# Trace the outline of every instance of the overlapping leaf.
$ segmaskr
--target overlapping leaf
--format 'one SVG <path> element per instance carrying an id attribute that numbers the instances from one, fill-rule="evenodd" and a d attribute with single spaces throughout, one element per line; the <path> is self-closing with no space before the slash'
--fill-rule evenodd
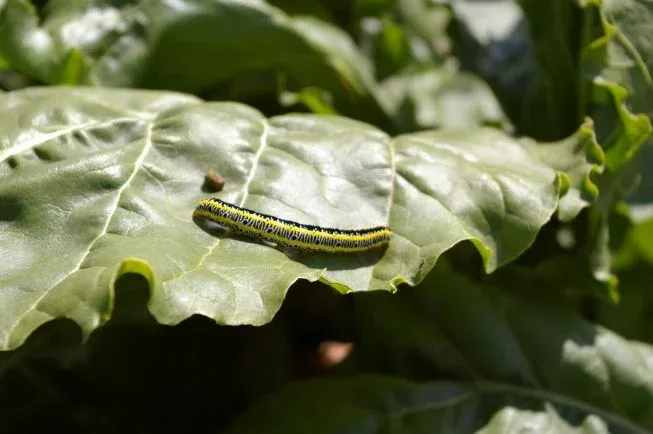
<path id="1" fill-rule="evenodd" d="M 232 103 L 204 103 L 193 97 L 172 93 L 49 87 L 8 93 L 0 101 L 0 225 L 0 256 L 7 258 L 0 267 L 0 346 L 7 349 L 18 345 L 35 327 L 55 317 L 72 317 L 87 333 L 111 315 L 113 281 L 124 272 L 137 272 L 149 278 L 152 294 L 149 308 L 161 323 L 176 323 L 197 312 L 225 324 L 261 324 L 269 321 L 279 307 L 289 286 L 297 279 L 322 280 L 344 292 L 394 288 L 399 282 L 419 283 L 443 252 L 463 240 L 471 240 L 482 255 L 487 272 L 513 259 L 526 249 L 557 207 L 562 175 L 528 151 L 528 147 L 496 130 L 422 132 L 392 138 L 368 125 L 337 117 L 290 115 L 267 119 L 250 107 Z M 210 169 L 220 171 L 227 183 L 219 198 L 299 222 L 346 228 L 389 225 L 395 233 L 388 251 L 357 255 L 312 255 L 299 259 L 263 245 L 207 234 L 190 220 L 195 204 L 201 198 L 204 173 Z M 570 155 L 578 151 L 574 139 L 567 144 Z"/>

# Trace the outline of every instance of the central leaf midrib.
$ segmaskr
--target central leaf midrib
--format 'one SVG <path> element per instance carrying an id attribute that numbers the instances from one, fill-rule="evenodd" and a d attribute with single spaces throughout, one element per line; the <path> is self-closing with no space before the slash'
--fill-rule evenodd
<path id="1" fill-rule="evenodd" d="M 23 152 L 30 150 L 49 141 L 70 133 L 74 133 L 77 131 L 88 128 L 94 128 L 106 124 L 111 124 L 120 122 L 126 119 L 131 120 L 132 118 L 124 117 L 126 118 L 115 118 L 110 120 L 89 122 L 68 127 L 55 132 L 47 133 L 43 133 L 43 136 L 38 139 L 33 141 L 29 140 L 25 140 L 24 144 L 20 144 L 8 147 L 0 152 L 0 162 L 6 161 L 8 159 Z"/>
<path id="2" fill-rule="evenodd" d="M 249 194 L 249 187 L 254 177 L 254 175 L 258 167 L 259 161 L 264 150 L 268 144 L 268 134 L 269 128 L 267 120 L 262 120 L 263 132 L 261 133 L 260 144 L 254 156 L 249 175 L 242 188 L 243 196 L 239 202 L 239 206 L 244 206 Z M 196 266 L 174 277 L 167 282 L 178 279 L 200 268 L 209 256 L 211 256 L 220 243 L 221 239 L 217 238 L 216 240 L 206 253 L 201 257 Z"/>

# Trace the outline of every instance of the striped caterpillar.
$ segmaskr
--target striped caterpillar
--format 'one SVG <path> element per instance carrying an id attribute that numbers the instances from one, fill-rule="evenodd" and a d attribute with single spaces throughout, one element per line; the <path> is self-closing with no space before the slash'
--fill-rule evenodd
<path id="1" fill-rule="evenodd" d="M 193 218 L 206 218 L 236 233 L 275 243 L 279 248 L 290 247 L 305 251 L 332 252 L 358 252 L 370 249 L 385 247 L 393 234 L 389 228 L 381 226 L 372 228 L 349 230 L 329 228 L 301 224 L 250 210 L 228 203 L 216 198 L 211 198 L 200 201 L 193 214 Z"/>

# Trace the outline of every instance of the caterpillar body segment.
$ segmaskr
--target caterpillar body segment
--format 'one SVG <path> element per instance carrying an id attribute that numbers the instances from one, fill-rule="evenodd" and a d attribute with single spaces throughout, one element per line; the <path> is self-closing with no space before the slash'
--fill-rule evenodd
<path id="1" fill-rule="evenodd" d="M 304 252 L 310 251 L 335 253 L 344 252 L 358 252 L 387 246 L 392 235 L 392 231 L 388 228 L 383 226 L 361 229 L 338 229 L 302 224 L 243 208 L 215 198 L 201 200 L 194 212 L 193 217 L 208 219 L 236 233 L 275 243 L 279 247 L 292 247 Z"/>

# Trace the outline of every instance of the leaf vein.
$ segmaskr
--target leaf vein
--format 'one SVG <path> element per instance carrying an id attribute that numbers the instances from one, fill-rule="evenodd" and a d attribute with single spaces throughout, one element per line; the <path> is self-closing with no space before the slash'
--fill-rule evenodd
<path id="1" fill-rule="evenodd" d="M 249 195 L 249 188 L 258 167 L 259 161 L 264 150 L 268 144 L 269 127 L 267 120 L 262 120 L 263 129 L 260 140 L 260 144 L 254 156 L 250 172 L 242 190 L 243 196 L 239 202 L 239 206 L 243 206 Z M 201 257 L 196 266 L 189 270 L 173 277 L 170 281 L 178 279 L 200 268 L 206 260 L 214 251 L 218 246 L 220 244 L 221 238 L 217 238 L 213 244 L 203 256 Z"/>
<path id="2" fill-rule="evenodd" d="M 91 242 L 76 265 L 64 276 L 46 290 L 32 303 L 28 309 L 23 312 L 5 334 L 7 343 L 9 342 L 16 329 L 19 325 L 22 319 L 31 312 L 37 309 L 39 304 L 50 292 L 74 273 L 80 270 L 83 263 L 93 249 L 93 247 L 100 238 L 106 234 L 111 220 L 118 206 L 124 190 L 128 187 L 143 163 L 152 145 L 152 131 L 154 122 L 150 122 L 146 131 L 143 148 L 135 162 L 133 171 L 122 186 L 116 192 L 116 197 L 111 210 L 102 229 L 96 237 Z"/>

